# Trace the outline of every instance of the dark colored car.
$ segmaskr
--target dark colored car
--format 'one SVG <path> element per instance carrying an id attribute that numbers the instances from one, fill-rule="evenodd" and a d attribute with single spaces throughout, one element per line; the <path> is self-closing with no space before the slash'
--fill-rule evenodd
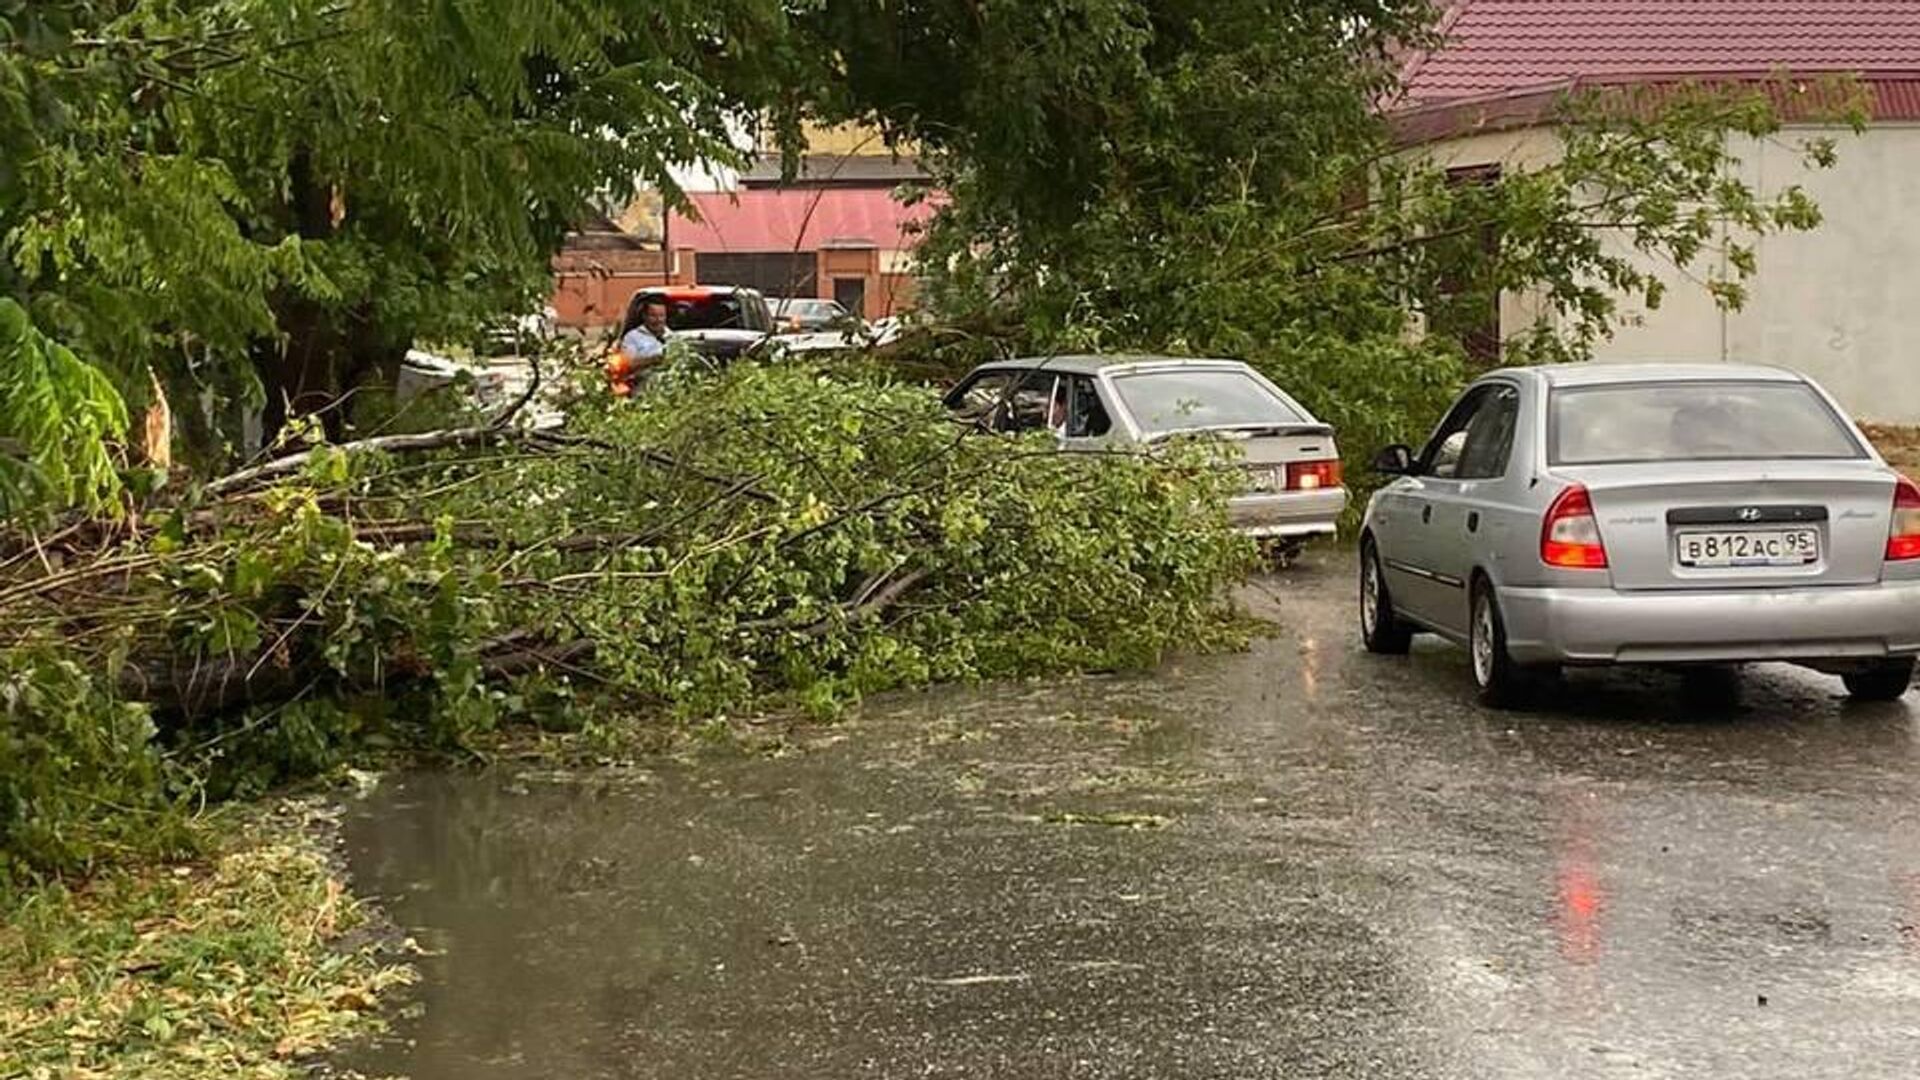
<path id="1" fill-rule="evenodd" d="M 671 337 L 685 340 L 701 355 L 718 360 L 730 360 L 759 344 L 774 332 L 775 321 L 765 299 L 757 290 L 731 286 L 671 286 L 642 289 L 635 293 L 628 304 L 628 323 L 637 323 L 639 306 L 648 298 L 663 298 L 668 304 L 668 327 Z"/>

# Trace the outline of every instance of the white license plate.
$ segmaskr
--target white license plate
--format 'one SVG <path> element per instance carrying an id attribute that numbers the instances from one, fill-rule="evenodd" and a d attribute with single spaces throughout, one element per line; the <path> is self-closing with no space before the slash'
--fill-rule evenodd
<path id="1" fill-rule="evenodd" d="M 1247 489 L 1254 493 L 1274 493 L 1285 489 L 1284 467 L 1259 467 L 1249 466 L 1247 470 Z"/>
<path id="2" fill-rule="evenodd" d="M 1676 538 L 1676 558 L 1679 565 L 1687 567 L 1767 567 L 1808 565 L 1819 559 L 1819 532 L 1811 527 L 1756 530 L 1691 531 L 1679 533 Z"/>

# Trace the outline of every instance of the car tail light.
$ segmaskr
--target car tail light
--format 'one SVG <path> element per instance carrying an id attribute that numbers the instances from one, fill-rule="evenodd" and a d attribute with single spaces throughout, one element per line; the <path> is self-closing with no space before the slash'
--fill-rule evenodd
<path id="1" fill-rule="evenodd" d="M 1886 560 L 1891 561 L 1902 561 L 1920 558 L 1920 486 L 1903 476 L 1898 479 L 1895 489 L 1889 535 L 1886 548 Z"/>
<path id="2" fill-rule="evenodd" d="M 1549 566 L 1580 569 L 1599 569 L 1608 567 L 1608 560 L 1588 491 L 1583 485 L 1576 484 L 1563 490 L 1550 507 L 1544 520 L 1541 543 L 1541 558 Z"/>
<path id="3" fill-rule="evenodd" d="M 1337 459 L 1321 460 L 1289 463 L 1286 472 L 1288 490 L 1299 491 L 1326 489 L 1340 487 L 1343 481 L 1342 463 Z"/>

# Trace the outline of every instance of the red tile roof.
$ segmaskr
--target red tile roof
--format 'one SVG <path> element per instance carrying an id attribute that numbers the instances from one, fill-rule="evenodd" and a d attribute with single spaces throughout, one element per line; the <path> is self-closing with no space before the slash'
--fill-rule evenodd
<path id="1" fill-rule="evenodd" d="M 1415 144 L 1472 134 L 1536 126 L 1553 122 L 1566 94 L 1578 90 L 1623 85 L 1595 80 L 1569 80 L 1509 92 L 1443 100 L 1392 111 L 1387 119 L 1397 140 L 1404 144 Z M 1868 116 L 1883 120 L 1920 121 L 1920 78 L 1882 78 L 1869 79 L 1865 85 Z M 1770 93 L 1783 120 L 1830 119 L 1834 101 L 1821 101 L 1817 94 L 1807 100 Z M 1647 79 L 1623 81 L 1627 83 L 1647 83 Z"/>
<path id="2" fill-rule="evenodd" d="M 1798 74 L 1845 72 L 1920 79 L 1920 3 L 1915 0 L 1454 0 L 1443 20 L 1444 45 L 1407 65 L 1406 104 L 1414 106 L 1568 82 L 1666 81 L 1680 78 L 1734 75 L 1763 76 L 1782 69 Z"/>
<path id="3" fill-rule="evenodd" d="M 906 206 L 885 189 L 826 189 L 802 190 L 745 189 L 735 192 L 688 193 L 703 220 L 695 221 L 677 212 L 671 214 L 670 241 L 675 248 L 691 247 L 701 252 L 763 253 L 809 251 L 832 246 L 869 246 L 888 251 L 912 247 L 916 238 L 912 228 L 932 216 L 930 205 Z"/>

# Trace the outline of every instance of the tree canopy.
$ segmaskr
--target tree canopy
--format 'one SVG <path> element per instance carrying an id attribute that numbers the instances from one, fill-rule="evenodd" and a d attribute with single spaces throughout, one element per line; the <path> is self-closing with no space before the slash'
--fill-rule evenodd
<path id="1" fill-rule="evenodd" d="M 950 199 L 922 248 L 932 298 L 945 315 L 1013 335 L 1024 347 L 1159 350 L 1239 356 L 1260 364 L 1341 429 L 1351 450 L 1419 434 L 1467 372 L 1470 345 L 1527 361 L 1580 358 L 1613 329 L 1623 300 L 1656 308 L 1673 281 L 1692 277 L 1728 307 L 1741 303 L 1760 234 L 1817 226 L 1820 212 L 1791 177 L 1761 189 L 1737 165 L 1742 148 L 1756 140 L 1786 141 L 1782 112 L 1856 125 L 1866 117 L 1858 87 L 1842 81 L 1775 80 L 1617 89 L 1569 95 L 1551 116 L 1555 152 L 1525 167 L 1460 174 L 1422 147 L 1397 141 L 1389 119 L 1407 57 L 1433 45 L 1434 5 L 1421 0 L 1226 0 L 1222 2 L 1084 0 L 1036 4 L 925 4 L 827 5 L 825 28 L 845 66 L 838 104 L 925 148 Z M 1538 324 L 1503 327 L 1505 342 L 1483 340 L 1503 293 L 1537 296 Z M 1833 164 L 1834 141 L 1819 132 L 1791 144 L 1810 167 Z"/>
<path id="2" fill-rule="evenodd" d="M 271 430 L 288 411 L 316 413 L 338 435 L 340 397 L 422 339 L 461 337 L 485 320 L 526 310 L 547 291 L 550 256 L 594 199 L 650 183 L 673 195 L 675 164 L 739 159 L 730 133 L 745 124 L 797 140 L 802 120 L 861 120 L 926 153 L 952 198 L 924 247 L 932 297 L 949 314 L 989 315 L 1024 344 L 1185 348 L 1251 356 L 1284 374 L 1338 372 L 1356 395 L 1331 412 L 1342 421 L 1458 376 L 1444 355 L 1499 289 L 1540 288 L 1557 316 L 1550 332 L 1516 345 L 1531 355 L 1573 355 L 1601 332 L 1620 292 L 1657 302 L 1664 283 L 1624 254 L 1634 248 L 1689 266 L 1725 232 L 1809 227 L 1818 213 L 1795 189 L 1757 193 L 1727 171 L 1727 131 L 1773 137 L 1779 124 L 1766 98 L 1711 90 L 1620 108 L 1570 102 L 1564 157 L 1554 167 L 1464 186 L 1393 144 L 1381 115 L 1408 50 L 1426 45 L 1436 12 L 1425 0 L 1025 0 L 0 0 L 0 294 L 19 301 L 37 331 L 108 374 L 137 403 L 154 373 L 180 397 L 263 406 Z M 1735 241 L 1720 295 L 1734 303 L 1752 255 Z M 1411 366 L 1409 314 L 1434 333 Z"/>
<path id="3" fill-rule="evenodd" d="M 421 335 L 454 334 L 487 317 L 525 310 L 546 292 L 548 261 L 568 226 L 598 194 L 631 191 L 636 181 L 670 188 L 673 163 L 735 157 L 727 123 L 741 111 L 772 107 L 799 79 L 786 9 L 777 0 L 463 3 L 410 0 L 5 0 L 0 6 L 0 225 L 7 253 L 0 289 L 26 301 L 37 325 L 139 391 L 149 364 L 180 384 L 308 411 L 327 408 L 339 392 Z"/>

